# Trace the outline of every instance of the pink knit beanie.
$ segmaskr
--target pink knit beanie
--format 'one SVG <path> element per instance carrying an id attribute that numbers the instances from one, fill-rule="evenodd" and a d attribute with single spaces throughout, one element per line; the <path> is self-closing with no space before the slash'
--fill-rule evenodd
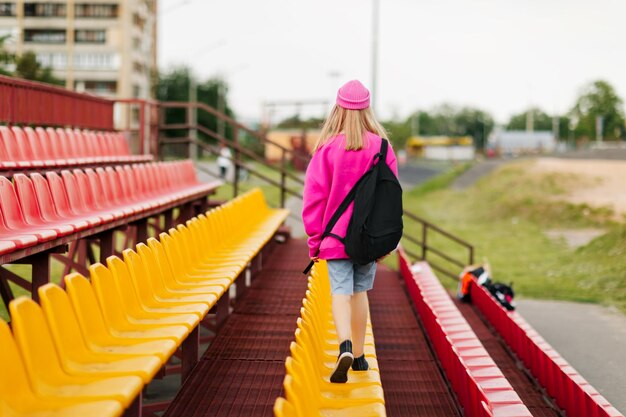
<path id="1" fill-rule="evenodd" d="M 346 109 L 357 110 L 368 108 L 370 104 L 370 93 L 360 81 L 356 80 L 352 80 L 340 87 L 337 94 L 336 104 Z"/>

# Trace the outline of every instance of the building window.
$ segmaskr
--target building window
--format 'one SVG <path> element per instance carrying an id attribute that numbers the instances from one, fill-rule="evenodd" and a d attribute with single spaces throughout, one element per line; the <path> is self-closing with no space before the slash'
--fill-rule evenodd
<path id="1" fill-rule="evenodd" d="M 16 16 L 16 3 L 2 2 L 0 4 L 0 16 Z"/>
<path id="2" fill-rule="evenodd" d="M 67 55 L 64 53 L 37 53 L 37 60 L 42 66 L 47 67 L 51 67 L 55 69 L 63 69 L 67 67 Z"/>
<path id="3" fill-rule="evenodd" d="M 145 66 L 141 63 L 136 61 L 134 62 L 133 63 L 133 68 L 134 72 L 141 74 L 143 74 L 145 71 Z"/>
<path id="4" fill-rule="evenodd" d="M 76 17 L 89 18 L 117 18 L 118 14 L 118 4 L 75 4 L 75 13 Z"/>
<path id="5" fill-rule="evenodd" d="M 142 31 L 144 30 L 144 27 L 146 23 L 146 19 L 142 17 L 137 13 L 134 13 L 133 16 L 133 24 L 137 27 Z"/>
<path id="6" fill-rule="evenodd" d="M 132 90 L 133 88 L 133 97 L 135 98 L 139 98 L 141 95 L 141 90 L 140 86 L 136 85 L 133 85 Z"/>
<path id="7" fill-rule="evenodd" d="M 61 29 L 26 29 L 24 32 L 24 42 L 29 43 L 62 44 L 66 42 L 66 31 Z"/>
<path id="8" fill-rule="evenodd" d="M 116 94 L 117 88 L 117 81 L 84 81 L 84 87 L 85 91 L 97 94 L 106 95 L 112 95 Z"/>
<path id="9" fill-rule="evenodd" d="M 106 43 L 106 30 L 81 30 L 75 30 L 75 43 Z"/>
<path id="10" fill-rule="evenodd" d="M 66 5 L 62 3 L 24 3 L 24 13 L 26 17 L 66 17 Z"/>
<path id="11" fill-rule="evenodd" d="M 74 56 L 74 67 L 78 69 L 87 69 L 110 70 L 119 69 L 119 57 L 117 54 L 107 53 L 76 53 Z"/>

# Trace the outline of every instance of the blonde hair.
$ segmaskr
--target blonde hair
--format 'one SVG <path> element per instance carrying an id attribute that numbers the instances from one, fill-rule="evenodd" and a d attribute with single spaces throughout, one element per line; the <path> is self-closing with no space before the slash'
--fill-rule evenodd
<path id="1" fill-rule="evenodd" d="M 351 110 L 335 105 L 330 114 L 323 124 L 320 136 L 314 147 L 313 152 L 314 153 L 332 138 L 343 132 L 345 135 L 346 150 L 361 150 L 365 145 L 365 136 L 366 132 L 370 132 L 382 137 L 386 137 L 387 133 L 380 123 L 376 120 L 374 115 L 369 107 L 361 110 Z"/>

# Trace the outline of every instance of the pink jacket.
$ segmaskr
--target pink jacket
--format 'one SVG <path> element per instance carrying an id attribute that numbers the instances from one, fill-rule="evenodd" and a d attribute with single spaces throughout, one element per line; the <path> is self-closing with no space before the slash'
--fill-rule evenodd
<path id="1" fill-rule="evenodd" d="M 305 230 L 308 236 L 309 253 L 310 257 L 316 256 L 318 250 L 320 259 L 348 259 L 344 246 L 340 241 L 332 237 L 320 238 L 328 222 L 347 194 L 364 173 L 373 165 L 374 157 L 380 150 L 381 138 L 375 134 L 367 132 L 367 146 L 359 151 L 345 151 L 345 135 L 341 134 L 331 139 L 314 154 L 308 166 L 305 179 L 302 214 Z M 339 236 L 345 236 L 347 228 L 353 209 L 352 204 L 344 213 L 331 231 Z M 393 149 L 389 145 L 386 161 L 393 172 L 398 176 L 396 159 Z"/>

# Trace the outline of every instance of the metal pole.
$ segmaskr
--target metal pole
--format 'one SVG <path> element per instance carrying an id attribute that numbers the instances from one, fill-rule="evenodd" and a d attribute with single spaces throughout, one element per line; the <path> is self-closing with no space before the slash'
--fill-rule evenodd
<path id="1" fill-rule="evenodd" d="M 217 104 L 219 113 L 222 115 L 225 113 L 225 99 L 224 82 L 225 82 L 223 78 L 221 78 L 218 83 L 217 96 Z M 225 137 L 225 123 L 223 117 L 218 117 L 217 120 L 218 135 L 223 138 Z"/>
<path id="2" fill-rule="evenodd" d="M 281 208 L 285 208 L 286 194 L 286 174 L 285 172 L 286 168 L 285 163 L 286 161 L 285 148 L 282 149 L 281 162 L 281 192 L 280 196 L 281 204 Z"/>
<path id="3" fill-rule="evenodd" d="M 377 93 L 378 51 L 378 39 L 379 17 L 379 0 L 373 0 L 372 15 L 372 57 L 371 55 L 372 61 L 371 63 L 372 67 L 371 98 L 371 106 L 374 111 L 376 108 Z"/>
<path id="4" fill-rule="evenodd" d="M 189 99 L 188 116 L 189 126 L 190 124 L 189 135 L 190 139 L 197 140 L 198 136 L 197 131 L 197 110 L 196 106 L 197 100 L 197 86 L 196 81 L 192 72 L 190 68 L 189 73 L 189 93 L 188 95 Z M 189 142 L 188 155 L 190 159 L 195 159 L 194 150 L 195 143 L 192 141 Z"/>

